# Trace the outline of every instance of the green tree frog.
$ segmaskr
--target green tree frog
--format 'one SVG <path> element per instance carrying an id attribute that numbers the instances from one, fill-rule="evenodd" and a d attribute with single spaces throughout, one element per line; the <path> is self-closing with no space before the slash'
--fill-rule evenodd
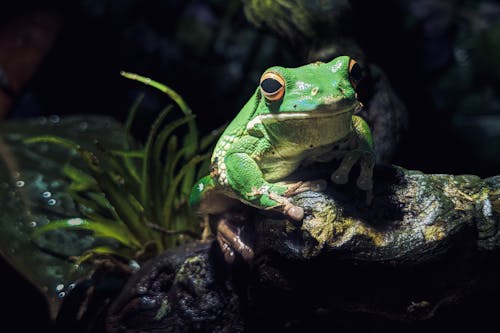
<path id="1" fill-rule="evenodd" d="M 363 106 L 357 99 L 356 88 L 362 78 L 362 69 L 356 61 L 347 56 L 340 56 L 327 63 L 317 62 L 296 68 L 272 67 L 266 70 L 260 78 L 260 84 L 253 95 L 225 130 L 215 146 L 211 161 L 211 173 L 199 181 L 193 188 L 190 199 L 191 203 L 203 213 L 218 214 L 227 209 L 233 199 L 258 208 L 276 210 L 299 222 L 304 216 L 304 209 L 293 204 L 290 197 L 305 190 L 322 190 L 326 182 L 320 181 L 288 182 L 287 177 L 297 170 L 313 162 L 326 162 L 336 159 L 340 160 L 339 166 L 331 173 L 331 182 L 338 184 L 346 184 L 351 167 L 360 162 L 360 173 L 357 179 L 357 186 L 367 192 L 367 198 L 371 196 L 372 183 L 372 171 L 375 159 L 370 128 L 364 120 L 353 114 Z"/>

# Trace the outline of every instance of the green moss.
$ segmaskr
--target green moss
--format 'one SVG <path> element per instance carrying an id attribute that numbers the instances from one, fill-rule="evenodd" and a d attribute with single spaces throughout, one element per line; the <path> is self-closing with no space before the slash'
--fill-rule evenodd
<path id="1" fill-rule="evenodd" d="M 384 234 L 357 220 L 343 214 L 342 209 L 331 204 L 331 202 L 319 202 L 314 209 L 314 216 L 304 222 L 304 226 L 311 235 L 321 246 L 325 245 L 336 246 L 347 241 L 356 235 L 360 235 L 365 236 L 373 242 L 374 246 L 380 247 L 386 245 L 386 238 Z"/>
<path id="2" fill-rule="evenodd" d="M 307 37 L 312 37 L 312 29 L 311 18 L 303 5 L 302 1 L 296 0 L 245 0 L 245 14 L 249 21 L 257 26 L 261 27 L 265 25 L 270 27 L 274 31 L 291 39 L 297 34 Z"/>
<path id="3" fill-rule="evenodd" d="M 438 241 L 446 237 L 446 230 L 444 225 L 445 221 L 439 221 L 434 224 L 429 226 L 425 226 L 423 227 L 423 231 L 424 237 L 426 242 Z"/>

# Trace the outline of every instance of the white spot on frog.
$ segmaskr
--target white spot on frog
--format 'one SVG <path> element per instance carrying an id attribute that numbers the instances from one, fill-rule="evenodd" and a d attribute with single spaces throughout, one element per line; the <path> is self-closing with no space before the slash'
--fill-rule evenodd
<path id="1" fill-rule="evenodd" d="M 298 81 L 297 83 L 296 81 L 296 85 L 297 89 L 301 90 L 305 90 L 309 85 L 302 81 Z"/>
<path id="2" fill-rule="evenodd" d="M 335 73 L 341 68 L 342 64 L 340 61 L 338 61 L 331 67 L 331 71 L 334 73 Z"/>

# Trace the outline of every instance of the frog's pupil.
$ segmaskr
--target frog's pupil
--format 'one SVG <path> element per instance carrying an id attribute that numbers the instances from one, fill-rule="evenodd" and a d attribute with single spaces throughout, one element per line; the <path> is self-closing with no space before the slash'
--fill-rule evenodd
<path id="1" fill-rule="evenodd" d="M 278 90 L 282 88 L 282 84 L 278 81 L 274 79 L 270 78 L 267 78 L 261 82 L 261 87 L 263 91 L 269 94 L 272 94 L 277 92 Z"/>
<path id="2" fill-rule="evenodd" d="M 356 63 L 355 63 L 351 69 L 350 74 L 351 79 L 355 82 L 357 83 L 358 82 L 362 79 L 363 74 L 361 66 Z"/>

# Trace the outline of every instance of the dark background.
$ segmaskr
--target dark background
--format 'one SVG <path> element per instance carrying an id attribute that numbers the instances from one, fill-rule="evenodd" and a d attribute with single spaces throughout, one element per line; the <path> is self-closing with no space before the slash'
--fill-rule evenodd
<path id="1" fill-rule="evenodd" d="M 120 70 L 135 72 L 169 85 L 182 95 L 196 115 L 200 129 L 204 134 L 231 119 L 254 91 L 261 72 L 271 65 L 297 66 L 303 64 L 303 50 L 251 25 L 246 19 L 240 1 L 122 0 L 40 1 L 3 2 L 0 6 L 0 29 L 13 20 L 29 13 L 43 11 L 55 14 L 60 21 L 54 42 L 36 70 L 16 96 L 5 120 L 39 116 L 81 114 L 108 114 L 120 120 L 125 119 L 129 107 L 141 92 L 147 93 L 134 128 L 135 136 L 143 138 L 158 111 L 169 102 L 167 98 L 140 84 L 126 80 L 119 75 Z M 484 177 L 497 175 L 500 165 L 498 136 L 491 136 L 488 131 L 499 133 L 500 103 L 497 98 L 500 80 L 498 58 L 498 45 L 488 40 L 498 35 L 498 3 L 492 0 L 490 12 L 482 15 L 489 19 L 483 44 L 474 29 L 466 29 L 461 15 L 455 23 L 444 29 L 437 18 L 429 24 L 429 19 L 418 15 L 418 1 L 364 1 L 356 15 L 355 34 L 369 60 L 383 68 L 399 97 L 403 100 L 409 111 L 409 125 L 392 163 L 430 173 L 474 174 Z M 48 331 L 51 327 L 43 297 L 3 260 L 0 267 L 3 276 L 1 287 L 3 328 L 13 324 L 17 331 Z M 473 69 L 473 74 L 462 75 L 457 61 L 461 48 L 468 52 L 468 66 Z M 477 8 L 467 1 L 456 1 L 464 8 Z"/>

